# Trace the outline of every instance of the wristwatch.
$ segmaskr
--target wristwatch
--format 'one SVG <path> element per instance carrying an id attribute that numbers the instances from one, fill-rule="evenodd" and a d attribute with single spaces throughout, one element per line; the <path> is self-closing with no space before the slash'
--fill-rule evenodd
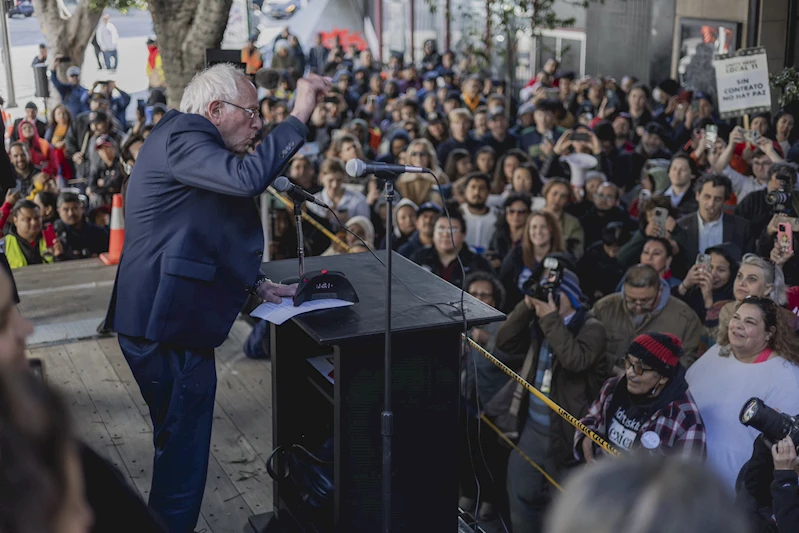
<path id="1" fill-rule="evenodd" d="M 260 274 L 257 278 L 255 283 L 252 286 L 251 291 L 250 291 L 252 295 L 257 295 L 257 291 L 263 284 L 267 282 L 272 282 L 266 275 Z"/>

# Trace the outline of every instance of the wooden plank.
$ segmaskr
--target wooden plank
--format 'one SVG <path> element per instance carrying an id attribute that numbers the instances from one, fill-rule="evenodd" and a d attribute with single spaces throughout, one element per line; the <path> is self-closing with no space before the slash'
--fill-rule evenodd
<path id="1" fill-rule="evenodd" d="M 271 452 L 272 447 L 271 426 L 272 428 L 271 412 L 261 406 L 249 392 L 239 379 L 229 371 L 228 367 L 221 362 L 217 361 L 218 384 L 217 389 L 217 401 L 235 426 L 258 454 L 263 463 Z"/>
<path id="2" fill-rule="evenodd" d="M 152 423 L 150 418 L 149 409 L 146 403 L 141 395 L 139 387 L 120 348 L 117 338 L 115 336 L 97 339 L 97 343 L 109 362 L 127 392 L 134 402 L 148 427 L 152 432 Z"/>
<path id="3" fill-rule="evenodd" d="M 251 510 L 256 513 L 263 512 L 271 509 L 272 495 L 272 487 L 271 480 L 266 473 L 264 463 L 258 459 L 257 453 L 238 430 L 221 407 L 216 403 L 214 417 L 214 428 L 212 434 L 212 454 L 225 474 Z M 151 427 L 148 408 L 140 394 L 138 386 L 115 338 L 105 338 L 97 341 L 128 392 L 132 396 L 147 424 Z M 206 485 L 206 498 L 213 497 L 208 495 L 215 489 L 214 481 L 209 469 L 209 474 Z M 227 504 L 232 510 L 236 501 Z M 205 511 L 208 507 L 204 504 L 203 513 L 213 511 Z M 210 528 L 216 533 L 218 527 Z M 212 521 L 209 516 L 206 526 Z M 202 529 L 198 523 L 198 531 Z"/>
<path id="4" fill-rule="evenodd" d="M 212 454 L 222 469 L 241 495 L 252 511 L 259 513 L 271 510 L 273 501 L 272 492 L 273 487 L 272 480 L 267 474 L 265 465 L 254 448 L 241 433 L 221 406 L 217 402 L 215 406 L 214 423 L 214 429 L 212 435 Z"/>
<path id="5" fill-rule="evenodd" d="M 68 403 L 75 427 L 75 434 L 95 451 L 107 459 L 122 472 L 129 475 L 128 470 L 124 464 L 116 447 L 117 439 L 112 439 L 97 411 L 88 391 L 80 378 L 65 349 L 61 345 L 30 349 L 31 356 L 40 358 L 44 363 L 47 383 L 61 391 L 63 396 Z"/>
<path id="6" fill-rule="evenodd" d="M 98 344 L 95 340 L 64 345 L 65 349 L 92 399 L 100 418 L 115 441 L 123 462 L 126 466 L 134 485 L 145 499 L 149 493 L 151 483 L 153 455 L 152 430 L 145 422 L 136 405 Z"/>
<path id="7" fill-rule="evenodd" d="M 247 522 L 247 518 L 253 514 L 247 503 L 231 482 L 215 458 L 211 456 L 209 463 L 208 477 L 201 512 L 206 521 L 209 528 L 213 533 L 240 533 Z"/>
<path id="8" fill-rule="evenodd" d="M 237 378 L 253 398 L 271 415 L 272 391 L 271 360 L 255 360 L 247 358 L 243 351 L 243 345 L 253 328 L 243 320 L 239 319 L 235 322 L 227 339 L 217 350 L 217 360 L 223 362 L 228 371 Z"/>

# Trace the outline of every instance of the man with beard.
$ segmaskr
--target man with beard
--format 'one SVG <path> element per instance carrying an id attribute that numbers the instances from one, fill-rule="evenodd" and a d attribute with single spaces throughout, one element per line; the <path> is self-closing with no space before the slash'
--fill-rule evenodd
<path id="1" fill-rule="evenodd" d="M 108 251 L 108 233 L 88 220 L 84 215 L 83 205 L 76 194 L 67 192 L 62 194 L 58 199 L 57 210 L 59 217 L 54 224 L 55 230 L 64 248 L 64 253 L 59 259 L 64 260 L 95 257 L 104 252 Z"/>
<path id="2" fill-rule="evenodd" d="M 584 232 L 586 245 L 590 245 L 602 239 L 604 228 L 612 222 L 621 222 L 627 231 L 632 231 L 634 226 L 627 212 L 619 206 L 619 189 L 615 184 L 608 182 L 600 184 L 593 196 L 593 205 L 589 210 L 580 220 Z"/>
<path id="3" fill-rule="evenodd" d="M 442 209 L 439 205 L 432 202 L 427 202 L 419 206 L 416 215 L 415 230 L 411 235 L 406 243 L 399 247 L 398 252 L 406 258 L 410 258 L 415 253 L 423 248 L 432 246 L 435 220 L 438 215 L 442 213 Z"/>
<path id="4" fill-rule="evenodd" d="M 28 146 L 21 142 L 15 142 L 10 147 L 8 152 L 13 168 L 13 173 L 9 180 L 3 180 L 2 187 L 6 190 L 16 188 L 23 193 L 27 194 L 27 192 L 32 186 L 34 176 L 41 172 L 41 169 L 33 164 Z"/>
<path id="5" fill-rule="evenodd" d="M 475 172 L 465 176 L 464 181 L 465 197 L 466 201 L 459 206 L 467 226 L 466 242 L 479 253 L 487 249 L 496 228 L 497 215 L 494 208 L 486 205 L 491 185 L 491 178 L 486 174 Z"/>

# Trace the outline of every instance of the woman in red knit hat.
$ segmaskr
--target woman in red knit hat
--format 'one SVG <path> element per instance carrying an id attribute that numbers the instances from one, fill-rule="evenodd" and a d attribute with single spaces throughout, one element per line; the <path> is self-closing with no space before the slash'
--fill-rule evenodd
<path id="1" fill-rule="evenodd" d="M 599 435 L 621 452 L 643 447 L 661 453 L 674 453 L 684 456 L 693 456 L 704 458 L 706 451 L 705 429 L 698 409 L 689 391 L 685 376 L 686 370 L 679 362 L 682 352 L 681 340 L 671 334 L 650 332 L 636 337 L 632 342 L 622 363 L 626 371 L 624 375 L 611 378 L 604 383 L 598 398 L 591 406 L 587 415 L 581 419 L 582 423 Z M 575 432 L 574 457 L 593 463 L 600 448 L 580 432 Z"/>

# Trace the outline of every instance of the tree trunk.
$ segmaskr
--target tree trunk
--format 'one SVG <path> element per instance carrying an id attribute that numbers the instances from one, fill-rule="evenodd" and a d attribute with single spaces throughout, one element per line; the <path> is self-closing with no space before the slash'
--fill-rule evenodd
<path id="1" fill-rule="evenodd" d="M 205 49 L 210 48 L 218 48 L 221 44 L 229 16 L 232 0 L 148 0 L 166 78 L 168 106 L 179 109 L 184 89 L 193 76 L 205 67 Z"/>
<path id="2" fill-rule="evenodd" d="M 95 2 L 95 8 L 91 6 L 90 0 L 79 0 L 78 5 L 70 16 L 60 0 L 33 0 L 34 7 L 49 49 L 51 58 L 57 56 L 68 56 L 72 59 L 57 65 L 59 77 L 63 79 L 65 71 L 71 65 L 82 66 L 86 49 L 101 18 L 105 2 Z"/>

